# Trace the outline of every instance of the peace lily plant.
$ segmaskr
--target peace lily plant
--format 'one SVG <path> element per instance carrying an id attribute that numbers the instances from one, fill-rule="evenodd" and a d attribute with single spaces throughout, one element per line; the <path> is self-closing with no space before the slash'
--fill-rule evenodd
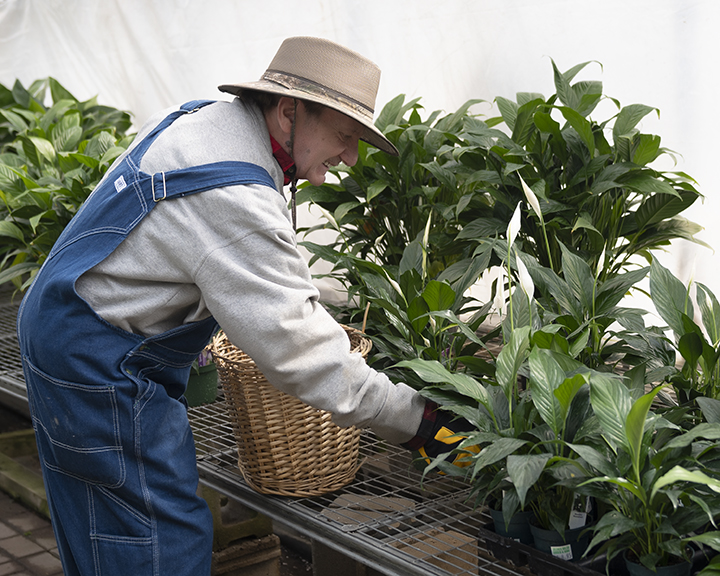
<path id="1" fill-rule="evenodd" d="M 695 326 L 687 289 L 668 279 L 651 255 L 677 238 L 700 242 L 693 236 L 700 228 L 680 215 L 700 196 L 688 174 L 654 169 L 656 159 L 673 153 L 660 145 L 660 136 L 643 133 L 639 123 L 656 109 L 640 104 L 625 106 L 604 94 L 601 82 L 574 80 L 589 62 L 562 72 L 552 63 L 555 95 L 519 92 L 515 100 L 495 98 L 501 116 L 484 120 L 470 110 L 481 101 L 470 101 L 452 114 L 433 113 L 425 120 L 418 100 L 394 99 L 381 113 L 378 124 L 401 152 L 396 159 L 363 144 L 357 166 L 336 168 L 337 183 L 302 188 L 299 198 L 323 209 L 327 226 L 337 231 L 337 240 L 327 246 L 303 242 L 314 256 L 334 263 L 332 274 L 348 291 L 348 303 L 333 309 L 340 319 L 363 326 L 376 345 L 369 361 L 393 379 L 407 381 L 428 398 L 471 422 L 475 429 L 458 448 L 473 464 L 464 469 L 451 466 L 440 456 L 425 469 L 426 475 L 437 469 L 470 482 L 475 502 L 501 505 L 506 522 L 520 509 L 534 509 L 538 522 L 561 533 L 580 497 L 591 497 L 612 515 L 598 518 L 589 554 L 601 549 L 611 558 L 626 551 L 642 565 L 656 567 L 684 556 L 688 543 L 716 546 L 713 525 L 717 512 L 716 425 L 720 424 L 719 372 L 720 307 L 706 286 L 697 289 L 704 326 Z M 654 303 L 674 334 L 645 323 L 645 311 L 623 306 L 623 298 L 649 276 Z M 467 289 L 490 270 L 496 274 L 489 303 L 469 298 Z M 609 107 L 612 113 L 600 120 L 591 118 Z M 485 331 L 497 312 L 502 321 Z M 675 366 L 678 353 L 685 365 Z"/>
<path id="2" fill-rule="evenodd" d="M 0 284 L 11 281 L 20 292 L 28 287 L 62 231 L 112 163 L 132 142 L 134 135 L 127 133 L 131 126 L 130 116 L 127 112 L 98 104 L 96 98 L 81 102 L 52 77 L 34 81 L 27 89 L 17 80 L 11 89 L 0 84 L 0 239 Z M 46 103 L 48 94 L 51 104 Z"/>

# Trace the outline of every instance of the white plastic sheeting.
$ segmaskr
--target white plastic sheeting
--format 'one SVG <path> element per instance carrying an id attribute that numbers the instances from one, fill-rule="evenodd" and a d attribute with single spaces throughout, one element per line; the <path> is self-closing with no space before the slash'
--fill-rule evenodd
<path id="1" fill-rule="evenodd" d="M 605 93 L 625 104 L 640 103 L 658 107 L 662 115 L 645 117 L 641 129 L 662 136 L 662 145 L 682 154 L 677 168 L 696 178 L 706 199 L 684 214 L 706 228 L 698 237 L 715 248 L 720 247 L 720 227 L 715 222 L 720 202 L 716 189 L 716 135 L 720 133 L 715 97 L 719 94 L 720 2 L 713 0 L 309 0 L 302 1 L 198 0 L 0 0 L 0 82 L 10 87 L 17 78 L 27 86 L 36 79 L 52 75 L 81 100 L 98 94 L 100 102 L 133 112 L 137 125 L 158 110 L 192 98 L 230 98 L 216 90 L 218 84 L 258 79 L 284 38 L 295 35 L 323 36 L 349 46 L 378 63 L 383 71 L 377 109 L 399 93 L 421 98 L 426 109 L 452 111 L 471 98 L 514 97 L 517 90 L 553 94 L 551 57 L 563 71 L 580 62 L 595 61 L 578 78 L 603 80 Z M 676 242 L 662 260 L 685 282 L 695 267 L 694 277 L 720 295 L 720 255 L 686 242 Z M 476 106 L 475 112 L 491 114 L 491 104 Z M 302 224 L 313 216 L 305 213 Z"/>

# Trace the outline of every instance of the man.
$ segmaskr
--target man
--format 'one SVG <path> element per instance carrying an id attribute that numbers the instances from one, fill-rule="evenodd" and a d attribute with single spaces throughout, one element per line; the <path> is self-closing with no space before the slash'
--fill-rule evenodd
<path id="1" fill-rule="evenodd" d="M 438 414 L 409 386 L 393 383 L 350 353 L 345 331 L 324 311 L 297 245 L 282 185 L 305 179 L 320 185 L 331 165 L 356 163 L 358 139 L 396 155 L 396 149 L 371 123 L 380 70 L 364 57 L 329 41 L 312 38 L 286 39 L 260 81 L 219 87 L 240 97 L 231 102 L 194 102 L 151 119 L 140 131 L 131 149 L 115 163 L 59 239 L 20 307 L 18 326 L 29 399 L 58 546 L 66 575 L 209 575 L 212 543 L 212 519 L 205 503 L 195 495 L 198 481 L 193 443 L 182 396 L 192 362 L 220 324 L 232 342 L 249 354 L 274 386 L 315 407 L 330 411 L 336 424 L 369 427 L 386 440 L 437 455 L 452 448 L 432 440 L 448 418 Z"/>

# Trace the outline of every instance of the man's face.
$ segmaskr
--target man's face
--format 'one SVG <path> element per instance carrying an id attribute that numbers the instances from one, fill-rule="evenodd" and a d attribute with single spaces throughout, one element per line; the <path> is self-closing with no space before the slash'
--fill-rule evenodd
<path id="1" fill-rule="evenodd" d="M 358 142 L 365 128 L 358 122 L 332 109 L 324 107 L 319 115 L 309 115 L 303 104 L 299 101 L 297 111 L 297 121 L 295 129 L 295 140 L 293 154 L 297 169 L 298 178 L 307 180 L 314 185 L 321 185 L 324 181 L 329 167 L 337 165 L 342 162 L 348 166 L 354 166 L 358 157 Z"/>

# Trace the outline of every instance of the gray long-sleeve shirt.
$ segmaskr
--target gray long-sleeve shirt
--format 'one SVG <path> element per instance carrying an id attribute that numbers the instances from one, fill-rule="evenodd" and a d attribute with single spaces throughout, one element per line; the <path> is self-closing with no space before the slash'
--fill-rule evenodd
<path id="1" fill-rule="evenodd" d="M 418 430 L 425 402 L 414 390 L 403 384 L 393 384 L 386 376 L 368 367 L 358 354 L 350 354 L 346 334 L 321 305 L 306 262 L 297 249 L 286 201 L 282 193 L 259 184 L 219 188 L 158 204 L 109 257 L 77 280 L 77 291 L 103 319 L 127 331 L 148 336 L 213 315 L 233 343 L 250 355 L 273 385 L 315 407 L 330 411 L 337 425 L 370 427 L 388 442 L 407 442 Z M 218 102 L 175 121 L 146 152 L 140 167 L 147 174 L 221 161 L 245 161 L 264 167 L 282 191 L 283 175 L 272 154 L 268 131 L 260 110 L 237 99 L 232 102 Z M 138 133 L 137 143 L 168 111 L 151 119 Z"/>

